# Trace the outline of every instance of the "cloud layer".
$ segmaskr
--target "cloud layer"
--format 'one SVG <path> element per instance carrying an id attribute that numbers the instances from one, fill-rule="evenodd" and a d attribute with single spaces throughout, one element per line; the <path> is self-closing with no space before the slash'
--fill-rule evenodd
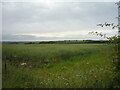
<path id="1" fill-rule="evenodd" d="M 4 2 L 3 4 L 2 2 L 3 12 L 2 11 L 3 18 L 2 16 L 3 20 L 3 40 L 44 40 L 69 39 L 102 39 L 94 36 L 88 35 L 88 32 L 93 31 L 100 31 L 104 28 L 97 27 L 96 25 L 100 23 L 109 22 L 109 23 L 113 22 L 117 24 L 117 19 L 114 17 L 117 17 L 117 7 L 114 2 L 108 3 L 102 2 L 96 3 L 98 2 L 91 3 L 93 2 L 83 2 L 85 3 L 79 2 L 47 2 L 37 3 L 29 2 L 31 3 L 25 2 L 18 3 L 16 2 Z M 112 30 L 113 31 L 107 30 L 111 28 L 105 28 L 103 29 L 107 31 L 106 33 L 110 33 L 111 31 L 111 35 L 116 34 L 117 34 L 117 32 Z"/>

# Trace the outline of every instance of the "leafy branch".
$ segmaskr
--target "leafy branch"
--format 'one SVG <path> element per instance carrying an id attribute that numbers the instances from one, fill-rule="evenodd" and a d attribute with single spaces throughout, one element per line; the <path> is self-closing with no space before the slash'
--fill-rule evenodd
<path id="1" fill-rule="evenodd" d="M 96 35 L 102 37 L 103 37 L 110 40 L 111 41 L 118 39 L 118 36 L 117 35 L 110 37 L 109 37 L 105 34 L 104 34 L 101 32 L 94 31 L 96 32 L 93 31 L 88 33 L 91 34 Z M 112 27 L 112 29 L 119 28 L 119 25 L 115 25 L 114 23 L 109 24 L 111 23 L 106 23 L 106 22 L 103 24 L 99 24 L 96 26 L 105 27 Z"/>
<path id="2" fill-rule="evenodd" d="M 97 26 L 105 27 L 103 26 L 110 27 L 111 25 L 112 29 L 114 29 L 119 27 L 119 25 L 116 25 L 113 23 L 110 24 L 105 22 L 104 24 L 98 24 Z"/>

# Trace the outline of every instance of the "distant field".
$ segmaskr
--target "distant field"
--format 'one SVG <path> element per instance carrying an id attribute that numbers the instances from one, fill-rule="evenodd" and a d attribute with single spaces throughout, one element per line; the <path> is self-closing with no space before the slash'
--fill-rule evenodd
<path id="1" fill-rule="evenodd" d="M 2 51 L 3 57 L 6 56 L 7 64 L 7 71 L 5 75 L 4 68 L 4 61 L 3 64 L 3 88 L 91 88 L 89 87 L 98 88 L 102 88 L 111 87 L 111 83 L 114 77 L 112 61 L 113 55 L 112 46 L 105 44 L 3 44 L 3 53 Z M 21 66 L 21 63 L 26 63 L 26 65 Z"/>

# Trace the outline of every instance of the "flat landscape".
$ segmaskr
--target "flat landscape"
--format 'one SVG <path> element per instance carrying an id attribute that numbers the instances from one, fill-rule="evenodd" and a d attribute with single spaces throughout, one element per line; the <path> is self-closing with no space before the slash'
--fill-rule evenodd
<path id="1" fill-rule="evenodd" d="M 112 45 L 104 44 L 3 44 L 3 53 L 2 51 L 3 57 L 3 69 L 3 88 L 104 88 L 111 87 L 114 76 L 113 70 L 114 68 L 113 64 L 112 64 L 114 52 L 113 53 Z M 5 69 L 5 59 L 6 61 L 6 72 Z"/>

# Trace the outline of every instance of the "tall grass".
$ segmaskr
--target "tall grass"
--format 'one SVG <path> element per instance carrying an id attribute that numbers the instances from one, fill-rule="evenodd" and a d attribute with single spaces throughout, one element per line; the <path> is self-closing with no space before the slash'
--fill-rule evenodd
<path id="1" fill-rule="evenodd" d="M 4 64 L 3 67 L 3 87 L 6 88 L 91 88 L 89 87 L 97 88 L 103 88 L 110 87 L 112 81 L 114 76 L 113 70 L 114 68 L 112 65 L 112 58 L 111 56 L 113 52 L 112 53 L 111 47 L 110 45 L 96 44 L 52 44 L 46 45 L 48 44 L 43 45 L 33 44 L 29 45 L 19 44 L 4 44 L 3 47 L 3 55 L 6 55 L 7 59 L 7 72 L 5 75 L 4 70 Z M 27 62 L 27 65 L 23 66 L 19 65 L 23 62 Z"/>

